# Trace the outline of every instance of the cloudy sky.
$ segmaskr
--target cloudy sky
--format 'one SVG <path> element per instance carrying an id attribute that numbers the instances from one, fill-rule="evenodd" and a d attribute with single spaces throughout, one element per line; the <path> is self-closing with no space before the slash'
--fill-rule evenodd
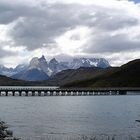
<path id="1" fill-rule="evenodd" d="M 125 63 L 129 61 L 140 57 L 140 5 L 139 0 L 131 1 L 125 0 L 0 0 L 0 63 L 8 67 L 15 66 L 20 63 L 24 63 L 28 62 L 31 58 L 36 56 L 40 57 L 43 53 L 48 60 L 53 57 L 63 60 L 69 59 L 73 57 L 102 57 L 107 59 L 113 66 L 117 66 Z"/>

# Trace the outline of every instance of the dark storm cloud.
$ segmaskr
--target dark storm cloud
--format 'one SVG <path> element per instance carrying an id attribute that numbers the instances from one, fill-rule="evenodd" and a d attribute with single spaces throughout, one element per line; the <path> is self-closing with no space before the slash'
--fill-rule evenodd
<path id="1" fill-rule="evenodd" d="M 0 24 L 8 24 L 16 20 L 20 17 L 22 16 L 26 16 L 28 14 L 33 10 L 28 8 L 30 7 L 20 5 L 16 5 L 6 2 L 8 3 L 0 1 Z"/>
<path id="2" fill-rule="evenodd" d="M 128 37 L 126 34 L 120 34 L 112 36 L 110 35 L 105 34 L 104 37 L 101 37 L 99 34 L 98 38 L 94 39 L 90 39 L 94 42 L 94 44 L 92 43 L 88 46 L 87 47 L 84 51 L 90 53 L 105 53 L 110 52 L 108 53 L 124 52 L 132 50 L 140 50 L 140 41 L 134 41 L 129 38 Z"/>
<path id="3" fill-rule="evenodd" d="M 33 7 L 25 5 L 24 6 L 20 5 L 21 6 L 17 5 L 16 6 L 4 5 L 6 6 L 1 5 L 2 9 L 2 14 L 0 14 L 0 23 L 8 23 L 12 22 L 17 19 L 18 19 L 13 29 L 11 29 L 9 33 L 10 35 L 14 40 L 17 46 L 27 46 L 27 50 L 31 50 L 43 47 L 42 44 L 46 44 L 47 47 L 51 43 L 55 43 L 55 38 L 58 37 L 67 31 L 68 31 L 76 27 L 81 25 L 86 26 L 93 28 L 93 27 L 102 29 L 107 31 L 114 30 L 128 26 L 133 26 L 137 24 L 138 22 L 136 18 L 122 17 L 120 16 L 120 12 L 118 15 L 117 11 L 112 11 L 111 9 L 101 8 L 97 6 L 88 6 L 77 4 L 68 4 L 56 3 L 54 4 L 41 4 L 37 7 Z M 90 14 L 93 13 L 95 14 Z"/>
<path id="4" fill-rule="evenodd" d="M 0 47 L 0 59 L 4 57 L 13 56 L 17 55 L 15 54 L 17 53 L 6 50 L 3 50 L 1 46 Z"/>
<path id="5" fill-rule="evenodd" d="M 90 28 L 92 32 L 91 35 L 90 40 L 87 41 L 83 47 L 83 52 L 89 53 L 101 53 L 106 52 L 110 53 L 117 52 L 126 51 L 134 49 L 139 49 L 140 42 L 136 41 L 130 39 L 127 34 L 118 34 L 113 36 L 109 33 L 126 28 L 130 28 L 139 25 L 139 19 L 135 17 L 131 16 L 122 9 L 114 9 L 110 7 L 99 6 L 95 5 L 87 5 L 73 4 L 55 3 L 51 4 L 45 3 L 39 3 L 35 5 L 29 4 L 26 0 L 25 4 L 18 3 L 14 0 L 13 1 L 3 2 L 0 1 L 0 24 L 5 24 L 14 23 L 14 27 L 9 29 L 8 34 L 13 40 L 16 46 L 25 46 L 30 51 L 36 50 L 38 48 L 44 47 L 43 44 L 46 44 L 45 47 L 49 47 L 50 44 L 55 44 L 54 47 L 58 45 L 55 41 L 56 38 L 62 35 L 66 32 L 74 29 L 79 26 L 85 26 Z M 11 52 L 1 51 L 0 56 L 3 57 Z M 76 37 L 72 35 L 71 40 L 77 40 L 81 38 L 77 35 Z M 66 46 L 67 48 L 67 43 Z"/>
<path id="6" fill-rule="evenodd" d="M 102 9 L 102 11 L 97 12 L 95 16 L 97 19 L 95 23 L 95 26 L 99 28 L 99 29 L 103 29 L 109 32 L 109 31 L 113 30 L 117 30 L 121 28 L 134 26 L 138 24 L 138 20 L 136 18 L 130 17 L 132 18 L 125 16 L 127 17 L 123 16 L 123 18 L 116 10 L 115 12 L 110 10 L 107 11 L 107 9 Z M 108 12 L 103 12 L 106 11 Z"/>
<path id="7" fill-rule="evenodd" d="M 32 49 L 40 48 L 44 43 L 47 44 L 53 43 L 55 42 L 54 40 L 55 38 L 71 28 L 78 24 L 78 21 L 74 20 L 76 19 L 71 19 L 71 15 L 73 15 L 74 14 L 72 8 L 71 9 L 70 8 L 68 5 L 66 6 L 59 4 L 57 5 L 52 5 L 54 6 L 47 7 L 40 9 L 35 9 L 38 11 L 31 16 L 24 16 L 23 19 L 18 22 L 17 23 L 14 28 L 10 31 L 10 35 L 12 36 L 14 40 L 16 40 L 17 45 L 26 45 L 29 50 Z M 70 9 L 68 12 L 66 12 L 69 8 Z"/>

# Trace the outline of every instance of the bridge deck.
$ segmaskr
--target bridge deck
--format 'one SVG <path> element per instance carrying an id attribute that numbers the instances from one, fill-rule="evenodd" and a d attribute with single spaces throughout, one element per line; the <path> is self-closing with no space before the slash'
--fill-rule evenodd
<path id="1" fill-rule="evenodd" d="M 0 86 L 0 90 L 68 90 L 68 91 L 72 90 L 76 91 L 74 90 L 83 91 L 81 90 L 88 91 L 121 91 L 119 90 L 124 91 L 140 91 L 140 87 L 111 87 L 95 88 L 61 88 L 57 86 Z"/>
<path id="2" fill-rule="evenodd" d="M 79 89 L 74 88 L 62 89 L 58 87 L 32 87 L 34 86 L 26 87 L 10 86 L 6 86 L 4 87 L 0 86 L 0 96 L 82 96 L 99 95 L 126 95 L 128 91 L 138 91 L 139 95 L 140 93 L 140 88 L 123 88 L 125 87 L 119 88 L 95 88 L 91 89 L 83 88 L 77 88 Z"/>

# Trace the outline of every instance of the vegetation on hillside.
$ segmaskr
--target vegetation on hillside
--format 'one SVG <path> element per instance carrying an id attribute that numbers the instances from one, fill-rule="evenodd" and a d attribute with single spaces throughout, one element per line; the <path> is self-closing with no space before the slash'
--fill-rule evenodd
<path id="1" fill-rule="evenodd" d="M 79 81 L 75 81 L 67 84 L 64 84 L 63 87 L 140 87 L 140 59 L 138 59 L 130 62 L 118 68 L 116 68 L 112 71 L 107 71 L 105 72 L 101 75 L 97 76 L 93 78 L 87 77 L 87 79 Z"/>

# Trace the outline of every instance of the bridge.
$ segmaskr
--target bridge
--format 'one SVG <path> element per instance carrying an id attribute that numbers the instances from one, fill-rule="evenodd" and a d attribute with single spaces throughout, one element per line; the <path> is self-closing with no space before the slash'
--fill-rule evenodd
<path id="1" fill-rule="evenodd" d="M 71 88 L 65 89 L 67 88 L 51 87 L 40 87 L 26 86 L 20 87 L 22 86 L 0 86 L 0 96 L 92 96 L 109 95 L 127 95 L 129 91 L 130 92 L 137 92 L 135 93 L 140 94 L 140 88 L 91 88 L 93 89 L 85 88 Z"/>

